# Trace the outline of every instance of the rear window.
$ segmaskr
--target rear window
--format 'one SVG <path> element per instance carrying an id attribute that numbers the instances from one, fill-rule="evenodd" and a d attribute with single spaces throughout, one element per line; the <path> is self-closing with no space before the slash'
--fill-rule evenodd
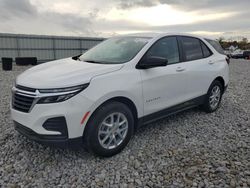
<path id="1" fill-rule="evenodd" d="M 221 54 L 225 55 L 224 51 L 220 44 L 218 44 L 220 43 L 214 40 L 206 39 L 205 39 L 209 44 L 213 46 L 216 51 Z"/>

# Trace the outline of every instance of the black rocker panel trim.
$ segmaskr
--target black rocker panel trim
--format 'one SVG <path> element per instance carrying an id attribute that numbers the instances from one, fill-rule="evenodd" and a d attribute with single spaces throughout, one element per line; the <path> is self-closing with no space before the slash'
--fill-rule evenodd
<path id="1" fill-rule="evenodd" d="M 204 102 L 206 95 L 205 95 L 198 97 L 180 104 L 167 108 L 151 114 L 147 115 L 143 117 L 139 118 L 139 126 L 153 122 L 171 115 L 179 112 L 184 111 L 191 108 L 198 106 L 204 103 Z"/>

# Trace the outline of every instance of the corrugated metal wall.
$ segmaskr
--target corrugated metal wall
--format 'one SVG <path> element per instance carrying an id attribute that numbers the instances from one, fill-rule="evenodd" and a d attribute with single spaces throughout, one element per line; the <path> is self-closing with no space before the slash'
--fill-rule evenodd
<path id="1" fill-rule="evenodd" d="M 7 34 L 0 33 L 0 58 L 5 57 L 12 57 L 13 59 L 16 57 L 37 57 L 38 62 L 44 62 L 62 58 L 69 57 L 76 55 L 78 55 L 94 46 L 100 42 L 104 40 L 104 38 L 99 38 L 77 37 L 64 37 L 56 36 L 34 35 Z"/>

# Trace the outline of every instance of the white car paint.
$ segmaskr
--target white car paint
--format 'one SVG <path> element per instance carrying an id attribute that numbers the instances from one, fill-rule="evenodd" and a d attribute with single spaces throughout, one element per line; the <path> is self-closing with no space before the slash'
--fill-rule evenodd
<path id="1" fill-rule="evenodd" d="M 57 60 L 39 65 L 29 69 L 22 74 L 18 76 L 17 81 L 18 84 L 33 88 L 40 88 L 38 89 L 47 88 L 59 88 L 68 87 L 81 84 L 90 82 L 91 78 L 99 75 L 118 70 L 124 65 L 122 64 L 105 65 L 90 63 L 85 63 L 80 61 L 76 61 L 71 58 L 67 58 L 65 59 Z"/>
<path id="2" fill-rule="evenodd" d="M 213 52 L 213 56 L 199 60 L 169 65 L 165 67 L 158 67 L 151 69 L 135 69 L 136 65 L 148 49 L 159 39 L 166 36 L 174 35 L 178 35 L 182 36 L 182 34 L 156 34 L 147 36 L 152 38 L 131 61 L 123 64 L 96 64 L 73 60 L 69 58 L 55 61 L 36 66 L 22 73 L 16 80 L 16 84 L 27 87 L 41 89 L 60 88 L 90 83 L 88 87 L 75 96 L 63 102 L 48 104 L 36 104 L 28 114 L 11 108 L 12 119 L 25 126 L 42 135 L 51 134 L 55 134 L 55 132 L 46 130 L 41 126 L 48 118 L 62 116 L 66 117 L 69 138 L 77 138 L 82 136 L 86 125 L 93 112 L 102 104 L 106 101 L 115 97 L 123 97 L 127 98 L 133 102 L 138 112 L 138 119 L 144 116 L 186 101 L 193 98 L 206 94 L 209 87 L 213 80 L 219 76 L 223 78 L 226 86 L 229 80 L 229 70 L 224 55 L 219 54 L 212 46 L 201 37 L 194 36 L 204 42 Z M 91 112 L 84 123 L 80 123 L 87 112 Z M 184 71 L 177 71 L 182 68 Z M 185 34 L 183 36 L 193 36 Z"/>

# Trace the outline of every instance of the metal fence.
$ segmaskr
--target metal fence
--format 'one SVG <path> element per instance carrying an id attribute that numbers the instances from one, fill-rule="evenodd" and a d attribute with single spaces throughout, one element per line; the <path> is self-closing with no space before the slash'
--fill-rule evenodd
<path id="1" fill-rule="evenodd" d="M 89 49 L 94 46 L 100 42 L 104 40 L 104 38 L 79 37 L 54 36 L 38 35 L 10 34 L 0 33 L 0 62 L 2 57 L 11 57 L 15 60 L 15 57 L 37 57 L 39 63 L 73 56 L 78 55 Z"/>

